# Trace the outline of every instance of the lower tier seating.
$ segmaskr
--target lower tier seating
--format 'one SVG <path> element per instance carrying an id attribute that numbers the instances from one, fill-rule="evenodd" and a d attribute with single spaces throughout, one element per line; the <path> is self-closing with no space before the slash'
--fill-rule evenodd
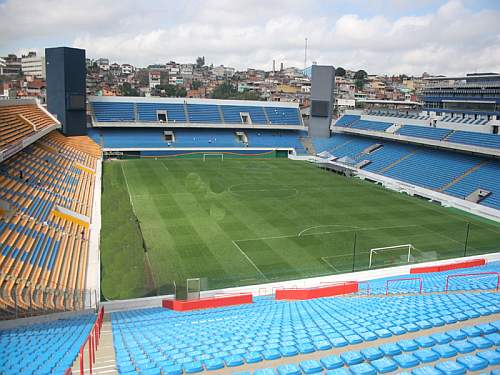
<path id="1" fill-rule="evenodd" d="M 500 344 L 499 337 L 500 321 L 493 317 L 489 324 L 467 324 L 468 320 L 500 313 L 500 294 L 491 292 L 378 297 L 333 297 L 306 301 L 288 302 L 259 298 L 251 305 L 180 313 L 159 308 L 112 313 L 113 336 L 118 372 L 122 374 L 151 374 L 155 373 L 180 374 L 234 368 L 234 373 L 238 373 L 238 367 L 257 364 L 267 369 L 256 370 L 253 374 L 303 374 L 322 373 L 336 369 L 338 374 L 375 374 L 435 365 L 437 369 L 452 366 L 467 370 L 482 370 L 497 364 L 498 356 L 493 350 Z M 317 361 L 298 360 L 294 363 L 275 367 L 272 360 L 292 358 L 318 352 Z M 319 354 L 332 350 L 339 354 Z M 356 350 L 361 344 L 364 349 Z"/>
<path id="2" fill-rule="evenodd" d="M 39 375 L 52 374 L 64 374 L 67 369 L 71 367 L 77 356 L 80 348 L 87 337 L 96 318 L 94 314 L 85 314 L 74 317 L 60 319 L 47 323 L 39 323 L 12 329 L 0 330 L 0 374 L 35 374 Z"/>
<path id="3" fill-rule="evenodd" d="M 348 158 L 349 163 L 353 165 L 367 159 L 370 163 L 364 166 L 364 170 L 383 175 L 415 185 L 431 189 L 464 199 L 477 189 L 489 190 L 491 194 L 478 203 L 493 208 L 500 208 L 500 161 L 488 158 L 412 145 L 352 135 L 334 133 L 329 139 L 314 139 L 313 142 L 317 152 L 327 151 L 334 156 L 340 158 Z M 364 151 L 375 145 L 380 146 L 369 153 Z"/>
<path id="4" fill-rule="evenodd" d="M 181 148 L 226 147 L 238 148 L 253 147 L 278 148 L 293 148 L 300 153 L 306 153 L 300 139 L 305 133 L 297 131 L 275 130 L 249 130 L 227 129 L 171 129 L 175 136 L 175 140 L 166 140 L 163 129 L 139 128 L 118 129 L 114 128 L 93 128 L 89 130 L 89 136 L 97 143 L 106 148 L 163 148 L 172 147 Z M 247 143 L 243 143 L 243 141 L 238 139 L 236 132 L 242 132 L 246 134 L 247 138 Z"/>

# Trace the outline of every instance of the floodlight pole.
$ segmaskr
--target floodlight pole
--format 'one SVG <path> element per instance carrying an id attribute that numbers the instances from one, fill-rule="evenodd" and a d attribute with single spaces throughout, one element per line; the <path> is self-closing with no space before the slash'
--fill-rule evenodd
<path id="1" fill-rule="evenodd" d="M 464 252 L 463 256 L 465 257 L 466 255 L 468 243 L 469 234 L 470 226 L 470 222 L 468 222 L 466 228 L 466 234 L 464 246 Z"/>
<path id="2" fill-rule="evenodd" d="M 357 236 L 357 232 L 354 232 L 353 252 L 352 270 L 353 273 L 355 270 L 355 258 L 356 250 Z"/>

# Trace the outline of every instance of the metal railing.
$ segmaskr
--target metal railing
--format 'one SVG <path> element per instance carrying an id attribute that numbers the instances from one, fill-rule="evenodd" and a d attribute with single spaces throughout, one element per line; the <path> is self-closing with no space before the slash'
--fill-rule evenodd
<path id="1" fill-rule="evenodd" d="M 97 307 L 99 302 L 98 297 L 97 290 L 91 289 L 68 289 L 45 287 L 39 285 L 33 286 L 28 286 L 18 283 L 12 282 L 6 283 L 0 287 L 0 320 L 23 318 L 59 312 L 76 311 Z"/>

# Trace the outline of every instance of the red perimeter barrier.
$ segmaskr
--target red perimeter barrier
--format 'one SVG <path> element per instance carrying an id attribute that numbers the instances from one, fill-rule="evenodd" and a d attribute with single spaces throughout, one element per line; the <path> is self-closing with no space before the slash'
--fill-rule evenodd
<path id="1" fill-rule="evenodd" d="M 449 280 L 450 278 L 461 277 L 473 276 L 490 275 L 496 275 L 497 277 L 497 282 L 496 289 L 498 292 L 500 285 L 500 273 L 496 272 L 480 272 L 478 273 L 472 273 L 462 274 L 448 275 L 446 279 L 445 291 L 448 291 L 449 284 Z"/>
<path id="2" fill-rule="evenodd" d="M 93 373 L 92 368 L 94 362 L 95 364 L 95 352 L 99 343 L 102 324 L 103 320 L 104 312 L 104 308 L 101 308 L 98 314 L 98 316 L 88 336 L 82 345 L 79 352 L 79 371 L 80 375 L 83 375 L 85 371 L 84 360 L 84 354 L 85 346 L 88 344 L 89 371 L 91 375 Z M 70 371 L 69 374 L 71 374 L 71 368 L 66 371 L 66 372 Z"/>
<path id="3" fill-rule="evenodd" d="M 410 274 L 421 273 L 425 273 L 445 271 L 450 270 L 457 269 L 474 267 L 481 266 L 486 264 L 486 260 L 483 258 L 478 258 L 480 259 L 475 259 L 464 261 L 444 264 L 440 265 L 423 267 L 415 267 L 410 269 Z"/>
<path id="4" fill-rule="evenodd" d="M 162 306 L 168 309 L 178 311 L 187 311 L 220 307 L 253 303 L 253 298 L 251 293 L 244 293 L 240 294 L 227 294 L 206 298 L 202 298 L 194 300 L 183 300 L 167 299 L 162 301 Z"/>
<path id="5" fill-rule="evenodd" d="M 388 295 L 389 291 L 389 283 L 393 282 L 409 280 L 419 280 L 419 291 L 420 295 L 422 293 L 423 285 L 423 281 L 421 277 L 414 277 L 412 278 L 405 278 L 391 279 L 386 281 L 386 295 Z"/>
<path id="6" fill-rule="evenodd" d="M 326 286 L 322 287 L 304 289 L 277 289 L 275 293 L 275 300 L 304 300 L 316 298 L 326 297 L 345 294 L 354 293 L 358 291 L 358 281 L 346 281 L 348 282 L 332 283 L 333 285 Z"/>

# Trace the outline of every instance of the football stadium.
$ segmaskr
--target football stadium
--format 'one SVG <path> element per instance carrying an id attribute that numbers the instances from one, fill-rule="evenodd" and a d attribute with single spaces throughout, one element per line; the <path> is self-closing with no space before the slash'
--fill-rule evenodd
<path id="1" fill-rule="evenodd" d="M 422 104 L 409 109 L 407 102 L 366 100 L 364 107 L 333 113 L 335 69 L 327 65 L 311 66 L 311 106 L 308 115 L 295 102 L 153 97 L 87 96 L 85 89 L 85 50 L 62 47 L 47 49 L 47 106 L 33 99 L 0 100 L 0 374 L 149 374 L 179 375 L 192 373 L 278 375 L 322 374 L 351 375 L 500 373 L 500 74 L 432 78 L 424 92 Z"/>

